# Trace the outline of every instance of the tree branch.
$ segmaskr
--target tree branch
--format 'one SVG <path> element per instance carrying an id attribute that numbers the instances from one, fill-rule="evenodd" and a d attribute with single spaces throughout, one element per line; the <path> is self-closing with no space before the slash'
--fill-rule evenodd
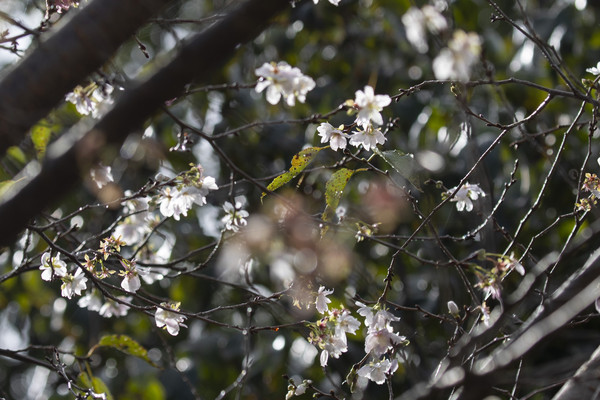
<path id="1" fill-rule="evenodd" d="M 0 231 L 0 246 L 10 244 L 31 218 L 48 206 L 56 202 L 80 182 L 82 173 L 87 171 L 105 145 L 122 143 L 130 132 L 141 127 L 146 119 L 166 101 L 179 95 L 183 90 L 185 85 L 196 77 L 206 78 L 229 59 L 240 44 L 247 42 L 257 36 L 268 24 L 270 19 L 289 6 L 288 0 L 249 0 L 231 12 L 220 21 L 196 36 L 184 46 L 177 57 L 147 81 L 124 93 L 112 110 L 79 140 L 61 155 L 46 160 L 40 173 L 11 198 L 0 205 L 0 218 L 6 228 Z M 60 151 L 61 143 L 56 143 L 48 154 Z"/>
<path id="2" fill-rule="evenodd" d="M 133 35 L 137 29 L 172 0 L 95 0 L 79 12 L 61 29 L 41 44 L 12 70 L 4 78 L 0 83 L 0 154 L 4 154 L 8 147 L 19 144 L 28 130 L 38 121 L 49 113 L 64 97 L 72 89 L 94 71 L 102 66 L 124 41 Z"/>

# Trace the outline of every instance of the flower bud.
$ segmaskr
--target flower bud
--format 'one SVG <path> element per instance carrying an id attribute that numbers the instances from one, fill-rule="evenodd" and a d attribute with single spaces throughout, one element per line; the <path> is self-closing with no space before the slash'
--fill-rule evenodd
<path id="1" fill-rule="evenodd" d="M 449 302 L 448 300 L 447 306 L 450 314 L 454 316 L 458 316 L 460 312 L 458 305 L 453 301 L 451 299 Z"/>

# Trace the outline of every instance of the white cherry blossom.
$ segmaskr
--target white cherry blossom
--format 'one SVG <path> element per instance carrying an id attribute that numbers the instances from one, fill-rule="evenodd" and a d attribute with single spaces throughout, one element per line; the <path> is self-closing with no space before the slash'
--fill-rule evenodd
<path id="1" fill-rule="evenodd" d="M 78 86 L 71 92 L 66 95 L 66 100 L 74 104 L 78 112 L 83 115 L 87 115 L 91 114 L 93 118 L 97 118 L 102 115 L 107 104 L 112 104 L 113 100 L 110 96 L 114 88 L 109 84 L 105 84 L 100 86 L 94 83 L 85 88 Z"/>
<path id="2" fill-rule="evenodd" d="M 433 34 L 437 34 L 446 29 L 448 25 L 446 19 L 434 6 L 426 5 L 420 9 L 412 6 L 402 17 L 402 21 L 405 27 L 406 34 L 408 40 L 415 49 L 421 53 L 424 53 L 428 51 L 427 37 L 426 32 L 428 31 Z"/>
<path id="3" fill-rule="evenodd" d="M 46 281 L 52 281 L 53 276 L 62 277 L 66 276 L 68 272 L 67 269 L 66 263 L 60 259 L 60 253 L 53 257 L 52 258 L 50 252 L 44 252 L 41 257 L 41 266 L 38 268 L 42 271 L 41 278 Z"/>
<path id="4" fill-rule="evenodd" d="M 103 304 L 98 313 L 105 318 L 118 317 L 127 315 L 129 308 L 127 305 L 120 303 L 111 299 L 107 299 L 106 303 Z M 117 299 L 130 303 L 133 297 L 118 296 Z"/>
<path id="5" fill-rule="evenodd" d="M 381 359 L 383 360 L 373 361 L 361 367 L 357 372 L 358 375 L 366 378 L 378 384 L 383 384 L 386 379 L 386 375 L 392 374 L 398 369 L 398 364 L 397 360 L 391 361 L 387 359 Z"/>
<path id="6" fill-rule="evenodd" d="M 240 228 L 247 225 L 247 221 L 246 219 L 249 215 L 249 213 L 242 209 L 242 202 L 236 202 L 234 206 L 231 202 L 226 201 L 223 206 L 223 208 L 226 214 L 221 220 L 225 225 L 225 229 L 235 232 L 238 232 Z"/>
<path id="7" fill-rule="evenodd" d="M 105 166 L 100 164 L 90 169 L 90 175 L 91 179 L 95 182 L 99 190 L 100 189 L 105 186 L 109 183 L 114 181 L 111 170 L 111 166 Z"/>
<path id="8" fill-rule="evenodd" d="M 296 67 L 292 67 L 284 61 L 277 63 L 265 63 L 260 67 L 255 70 L 255 74 L 260 78 L 255 89 L 259 94 L 266 89 L 266 98 L 269 103 L 274 105 L 278 103 L 282 97 L 289 106 L 294 106 L 296 97 L 302 104 L 305 100 L 306 94 L 315 87 L 315 83 L 313 79 L 305 75 Z"/>
<path id="9" fill-rule="evenodd" d="M 86 289 L 87 285 L 87 278 L 84 274 L 81 268 L 78 268 L 74 275 L 68 274 L 62 277 L 63 283 L 61 286 L 61 295 L 66 298 L 71 299 L 73 295 L 81 295 L 81 292 Z"/>
<path id="10" fill-rule="evenodd" d="M 360 322 L 356 318 L 352 316 L 349 310 L 342 310 L 337 319 L 336 334 L 340 335 L 343 333 L 348 333 L 355 334 L 356 330 L 360 327 Z"/>
<path id="11" fill-rule="evenodd" d="M 371 124 L 371 122 L 377 125 L 383 125 L 383 119 L 380 111 L 391 103 L 391 98 L 387 95 L 375 95 L 374 90 L 371 86 L 367 85 L 362 92 L 361 90 L 356 91 L 355 96 L 354 105 L 359 108 L 358 114 L 355 122 L 366 130 Z"/>
<path id="12" fill-rule="evenodd" d="M 464 183 L 460 188 L 453 198 L 450 201 L 456 202 L 456 207 L 458 211 L 465 211 L 469 212 L 473 210 L 473 201 L 485 196 L 485 194 L 481 188 L 476 184 Z M 447 196 L 450 195 L 455 191 L 457 187 L 455 187 L 445 192 Z"/>
<path id="13" fill-rule="evenodd" d="M 594 75 L 600 75 L 600 63 L 599 61 L 595 67 L 588 68 L 587 67 L 586 72 L 590 73 Z"/>
<path id="14" fill-rule="evenodd" d="M 364 149 L 368 151 L 372 148 L 374 148 L 379 144 L 384 144 L 387 139 L 383 134 L 379 128 L 375 128 L 372 124 L 370 124 L 362 130 L 355 131 L 354 135 L 350 136 L 350 144 L 354 146 L 358 147 L 362 145 Z"/>
<path id="15" fill-rule="evenodd" d="M 327 290 L 324 286 L 320 286 L 319 291 L 318 289 L 317 296 L 315 302 L 316 308 L 318 312 L 323 314 L 323 313 L 327 312 L 328 308 L 328 303 L 331 303 L 331 300 L 326 297 L 334 292 L 332 291 L 334 290 Z"/>
<path id="16" fill-rule="evenodd" d="M 179 310 L 180 303 L 171 304 L 169 303 L 161 303 L 162 308 L 157 308 L 155 315 L 155 322 L 157 327 L 166 329 L 168 333 L 174 336 L 178 335 L 181 326 L 186 326 L 182 323 L 185 321 L 186 317 L 175 312 Z"/>
<path id="17" fill-rule="evenodd" d="M 338 6 L 340 1 L 342 0 L 329 0 L 330 3 L 336 6 Z M 313 0 L 314 4 L 318 4 L 319 0 Z"/>
<path id="18" fill-rule="evenodd" d="M 450 41 L 447 48 L 442 49 L 437 57 L 433 60 L 433 70 L 437 79 L 446 80 L 444 79 L 455 80 L 465 82 L 469 80 L 471 67 L 478 61 L 481 50 L 481 40 L 475 32 L 467 33 L 461 30 L 454 31 L 454 36 Z"/>
<path id="19" fill-rule="evenodd" d="M 345 149 L 347 144 L 348 135 L 342 131 L 343 125 L 338 128 L 333 127 L 330 123 L 324 122 L 317 128 L 318 134 L 321 138 L 321 143 L 325 143 L 329 142 L 332 150 L 336 151 L 339 149 Z"/>
<path id="20" fill-rule="evenodd" d="M 390 326 L 379 330 L 370 330 L 365 340 L 365 353 L 371 353 L 376 356 L 380 356 L 386 353 L 393 345 L 402 343 L 407 339 L 393 332 Z"/>
<path id="21" fill-rule="evenodd" d="M 82 297 L 78 301 L 78 306 L 82 308 L 86 308 L 91 311 L 99 312 L 103 305 L 102 299 L 99 293 L 96 289 L 94 289 Z"/>
<path id="22" fill-rule="evenodd" d="M 325 338 L 324 343 L 324 348 L 321 353 L 320 358 L 320 363 L 323 368 L 327 365 L 329 357 L 338 358 L 342 355 L 341 354 L 347 351 L 347 343 L 345 335 L 330 335 Z"/>

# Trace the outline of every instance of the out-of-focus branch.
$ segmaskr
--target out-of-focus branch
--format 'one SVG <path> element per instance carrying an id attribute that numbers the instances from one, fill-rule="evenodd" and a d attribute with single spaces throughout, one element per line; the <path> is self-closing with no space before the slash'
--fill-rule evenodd
<path id="1" fill-rule="evenodd" d="M 586 399 L 596 398 L 600 392 L 600 345 L 594 352 L 586 363 L 581 366 L 577 371 L 574 376 L 570 378 L 567 382 L 553 398 L 553 400 Z"/>
<path id="2" fill-rule="evenodd" d="M 63 99 L 65 94 L 71 90 L 91 73 L 103 65 L 122 43 L 130 37 L 152 16 L 172 0 L 98 0 L 89 4 L 79 12 L 63 27 L 40 45 L 0 81 L 0 154 L 4 153 L 8 147 L 20 143 L 28 129 L 45 116 Z"/>
<path id="3" fill-rule="evenodd" d="M 406 394 L 402 399 L 434 399 L 444 397 L 452 387 L 462 387 L 462 393 L 458 398 L 462 400 L 476 400 L 486 396 L 500 375 L 499 371 L 521 358 L 535 348 L 541 341 L 566 324 L 580 312 L 591 304 L 598 297 L 597 288 L 600 283 L 600 249 L 588 257 L 587 262 L 547 299 L 519 330 L 512 335 L 510 341 L 496 349 L 490 356 L 475 362 L 473 369 L 468 372 L 460 362 L 463 351 L 452 357 L 446 369 L 437 378 L 435 383 L 430 385 L 423 384 Z M 520 288 L 507 299 L 507 310 L 511 309 L 520 302 L 524 295 L 530 292 L 533 282 L 532 278 L 526 277 Z M 474 348 L 470 343 L 478 344 L 486 332 L 497 332 L 498 320 L 489 329 L 471 339 L 467 338 L 467 343 L 461 347 L 465 349 Z"/>
<path id="4" fill-rule="evenodd" d="M 195 37 L 185 45 L 175 59 L 148 80 L 125 93 L 110 112 L 106 115 L 78 141 L 61 155 L 46 160 L 40 173 L 10 199 L 0 205 L 0 218 L 3 222 L 4 229 L 0 231 L 0 245 L 8 245 L 35 215 L 64 196 L 80 182 L 81 174 L 86 172 L 104 145 L 121 143 L 131 131 L 140 128 L 145 120 L 166 101 L 179 95 L 183 90 L 185 85 L 197 77 L 204 79 L 227 61 L 239 45 L 252 39 L 265 29 L 271 19 L 290 5 L 288 0 L 249 0 L 232 11 L 220 21 Z"/>

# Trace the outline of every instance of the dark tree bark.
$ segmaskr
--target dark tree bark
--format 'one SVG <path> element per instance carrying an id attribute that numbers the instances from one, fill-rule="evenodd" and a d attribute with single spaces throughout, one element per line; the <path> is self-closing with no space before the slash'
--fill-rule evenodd
<path id="1" fill-rule="evenodd" d="M 20 143 L 29 129 L 38 121 L 47 115 L 73 88 L 105 63 L 121 44 L 129 38 L 153 15 L 172 0 L 97 0 L 92 2 L 75 15 L 66 25 L 42 43 L 10 72 L 4 78 L 0 83 L 0 154 L 4 154 L 7 148 Z"/>
<path id="2" fill-rule="evenodd" d="M 112 110 L 108 113 L 74 145 L 61 155 L 46 160 L 40 173 L 15 195 L 0 206 L 0 220 L 3 221 L 4 229 L 0 230 L 0 245 L 9 245 L 32 218 L 49 205 L 55 204 L 81 181 L 81 174 L 86 173 L 105 144 L 120 144 L 130 132 L 141 127 L 146 119 L 152 115 L 164 102 L 179 95 L 186 84 L 198 76 L 204 80 L 227 61 L 239 45 L 251 40 L 265 29 L 272 17 L 289 7 L 289 0 L 249 0 L 231 12 L 220 21 L 196 36 L 182 48 L 177 57 L 147 81 L 124 93 Z"/>

